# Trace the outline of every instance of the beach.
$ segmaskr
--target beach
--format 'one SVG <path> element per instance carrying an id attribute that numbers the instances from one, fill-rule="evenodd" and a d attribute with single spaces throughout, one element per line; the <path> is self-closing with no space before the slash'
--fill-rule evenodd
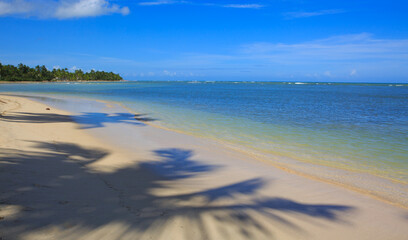
<path id="1" fill-rule="evenodd" d="M 108 105 L 98 109 L 99 115 L 93 113 L 79 120 L 72 113 L 58 109 L 52 104 L 46 104 L 26 98 L 1 94 L 0 99 L 0 148 L 0 236 L 4 239 L 405 239 L 408 235 L 408 213 L 407 209 L 340 186 L 291 173 L 221 145 L 217 142 L 151 126 L 140 116 L 131 115 L 127 112 L 119 112 Z M 122 136 L 120 144 L 118 136 Z"/>

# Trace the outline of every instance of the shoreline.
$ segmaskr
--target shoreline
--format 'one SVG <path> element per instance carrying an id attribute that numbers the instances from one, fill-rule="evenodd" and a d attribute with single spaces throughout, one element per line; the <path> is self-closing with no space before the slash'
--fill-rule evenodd
<path id="1" fill-rule="evenodd" d="M 117 109 L 104 109 L 104 117 L 91 123 L 84 120 L 95 120 L 90 113 L 78 123 L 72 121 L 79 118 L 75 114 L 59 110 L 52 104 L 42 104 L 25 98 L 0 95 L 2 111 L 7 111 L 0 120 L 0 127 L 3 133 L 0 139 L 1 153 L 0 163 L 5 171 L 0 171 L 0 179 L 12 179 L 12 181 L 0 181 L 2 189 L 0 208 L 0 234 L 28 239 L 54 238 L 73 239 L 80 237 L 91 239 L 109 234 L 113 238 L 124 237 L 142 239 L 166 239 L 170 236 L 175 239 L 269 239 L 273 237 L 289 239 L 401 239 L 408 234 L 408 229 L 404 228 L 408 211 L 334 185 L 323 183 L 285 172 L 263 163 L 251 160 L 241 154 L 193 137 L 153 128 L 130 119 L 130 115 L 113 115 Z M 131 131 L 134 138 L 122 134 L 122 141 L 133 148 L 131 152 L 114 144 L 115 138 L 108 139 L 102 135 L 120 130 L 118 134 Z M 18 109 L 13 108 L 13 101 L 20 105 Z"/>
<path id="2" fill-rule="evenodd" d="M 331 184 L 363 194 L 392 205 L 408 209 L 408 186 L 406 183 L 367 172 L 362 172 L 352 169 L 345 169 L 333 166 L 326 165 L 298 160 L 278 153 L 274 153 L 270 154 L 259 151 L 240 145 L 213 138 L 203 136 L 163 126 L 148 122 L 145 122 L 144 124 L 164 130 L 216 142 L 226 148 L 242 153 L 252 159 L 247 161 L 256 160 L 280 169 L 289 173 L 315 180 Z M 97 101 L 108 105 L 115 104 L 133 114 L 140 114 L 119 102 L 96 99 L 83 98 L 92 101 Z M 380 192 L 381 189 L 390 189 L 394 187 L 399 189 L 398 193 Z M 347 176 L 347 178 L 337 179 L 333 176 Z M 360 181 L 365 178 L 364 182 Z M 399 198 L 395 198 L 397 194 Z"/>
<path id="3" fill-rule="evenodd" d="M 295 175 L 341 187 L 370 197 L 388 204 L 403 208 L 408 210 L 408 185 L 398 181 L 379 176 L 366 172 L 361 172 L 351 169 L 345 169 L 314 163 L 299 160 L 276 153 L 270 154 L 255 150 L 239 145 L 231 143 L 214 138 L 200 136 L 200 135 L 169 128 L 150 122 L 143 122 L 143 124 L 162 130 L 172 132 L 183 135 L 201 139 L 206 142 L 209 141 L 228 149 L 238 153 L 243 154 L 248 157 L 244 161 L 258 161 Z M 82 97 L 78 98 L 90 102 L 98 102 L 111 107 L 118 106 L 118 112 L 122 109 L 132 114 L 141 114 L 119 102 Z M 115 134 L 108 135 L 98 134 L 101 138 L 114 139 L 111 144 L 116 144 L 121 141 L 119 134 L 115 139 Z M 68 102 L 73 99 L 71 96 L 64 96 L 63 99 Z M 48 97 L 38 94 L 33 96 Z M 55 95 L 50 98 L 58 99 Z M 118 131 L 126 135 L 126 132 Z M 29 97 L 32 95 L 27 95 L 23 97 Z M 47 99 L 43 102 L 47 103 Z"/>

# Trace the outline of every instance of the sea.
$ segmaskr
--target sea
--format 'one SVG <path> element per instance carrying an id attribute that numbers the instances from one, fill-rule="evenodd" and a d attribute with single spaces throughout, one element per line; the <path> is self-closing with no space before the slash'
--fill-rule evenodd
<path id="1" fill-rule="evenodd" d="M 327 83 L 283 82 L 249 82 L 175 81 L 153 82 L 129 81 L 125 82 L 109 82 L 6 84 L 0 84 L 0 92 L 24 94 L 28 93 L 55 96 L 79 97 L 114 102 L 151 120 L 149 124 L 203 138 L 216 140 L 249 152 L 278 156 L 301 162 L 372 175 L 403 184 L 408 184 L 408 84 Z"/>

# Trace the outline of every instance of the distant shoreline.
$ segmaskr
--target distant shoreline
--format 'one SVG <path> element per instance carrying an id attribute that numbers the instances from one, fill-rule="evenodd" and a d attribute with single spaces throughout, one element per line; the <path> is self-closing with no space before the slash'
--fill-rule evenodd
<path id="1" fill-rule="evenodd" d="M 92 70 L 88 72 L 85 72 L 81 69 L 74 69 L 70 71 L 66 68 L 54 68 L 50 71 L 43 64 L 42 66 L 38 65 L 34 67 L 30 67 L 22 63 L 21 63 L 16 66 L 8 64 L 9 65 L 4 65 L 0 63 L 0 81 L 13 82 L 22 82 L 29 81 L 27 82 L 35 81 L 33 82 L 52 81 L 101 81 L 105 80 L 112 81 L 118 81 L 123 79 L 120 75 L 112 72 L 98 71 Z"/>
<path id="2" fill-rule="evenodd" d="M 31 83 L 72 83 L 70 82 L 77 83 L 81 83 L 86 82 L 90 83 L 103 82 L 125 82 L 129 80 L 76 80 L 72 81 L 66 80 L 54 80 L 52 81 L 0 81 L 0 84 L 10 84 L 15 83 L 19 84 L 24 83 L 30 84 Z"/>

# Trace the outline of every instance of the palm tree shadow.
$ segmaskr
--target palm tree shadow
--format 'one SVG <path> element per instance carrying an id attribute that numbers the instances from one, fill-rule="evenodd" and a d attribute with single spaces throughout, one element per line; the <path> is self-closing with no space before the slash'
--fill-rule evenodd
<path id="1" fill-rule="evenodd" d="M 146 114 L 117 113 L 112 113 L 86 112 L 80 114 L 74 115 L 69 115 L 53 113 L 40 113 L 18 112 L 8 113 L 4 115 L 0 115 L 0 120 L 9 122 L 30 123 L 49 123 L 72 122 L 76 122 L 80 124 L 80 129 L 102 128 L 106 126 L 106 124 L 119 124 L 119 123 L 137 126 L 145 126 L 147 122 L 157 121 L 158 119 L 147 117 Z"/>
<path id="2" fill-rule="evenodd" d="M 291 215 L 342 223 L 344 213 L 352 211 L 354 207 L 348 206 L 324 204 L 308 204 L 281 197 L 259 197 L 258 192 L 268 183 L 262 178 L 249 179 L 209 189 L 195 190 L 181 194 L 170 186 L 175 181 L 186 181 L 213 171 L 217 171 L 221 167 L 201 163 L 193 158 L 195 153 L 191 150 L 174 148 L 153 151 L 157 158 L 111 172 L 96 172 L 89 169 L 89 164 L 94 164 L 108 156 L 109 152 L 102 149 L 84 148 L 78 145 L 69 143 L 61 143 L 32 142 L 39 151 L 19 151 L 15 149 L 1 149 L 0 154 L 0 204 L 7 206 L 17 206 L 19 210 L 12 216 L 6 216 L 0 223 L 0 232 L 4 232 L 13 238 L 21 238 L 31 232 L 60 228 L 74 237 L 87 233 L 98 233 L 104 229 L 109 229 L 109 236 L 115 239 L 130 235 L 137 239 L 148 236 L 154 239 L 162 238 L 168 228 L 176 227 L 178 221 L 187 226 L 181 230 L 183 239 L 207 239 L 213 236 L 221 236 L 225 239 L 234 239 L 238 236 L 247 240 L 259 235 L 269 240 L 274 234 L 270 226 L 284 226 L 288 231 L 305 232 L 302 228 L 290 220 Z M 210 227 L 209 219 L 213 219 L 217 224 L 216 230 Z M 114 229 L 108 227 L 120 223 L 127 227 Z"/>
<path id="3" fill-rule="evenodd" d="M 78 115 L 74 115 L 73 117 L 75 121 L 81 124 L 81 129 L 100 128 L 104 127 L 108 124 L 117 123 L 121 123 L 138 126 L 145 126 L 145 122 L 151 121 L 155 121 L 157 119 L 150 118 L 152 119 L 139 117 L 140 114 L 122 113 L 111 113 L 113 114 L 94 112 L 85 112 Z"/>
<path id="4" fill-rule="evenodd" d="M 69 115 L 50 113 L 43 113 L 45 114 L 38 113 L 20 112 L 17 112 L 13 113 L 8 113 L 4 115 L 0 116 L 0 120 L 9 122 L 28 123 L 49 123 L 68 122 L 73 122 L 73 120 Z"/>
<path id="5" fill-rule="evenodd" d="M 150 169 L 156 172 L 158 176 L 168 179 L 173 179 L 173 180 L 193 177 L 201 173 L 210 172 L 215 170 L 220 167 L 218 166 L 202 164 L 190 158 L 194 155 L 193 151 L 189 150 L 174 148 L 168 149 L 162 149 L 153 151 L 155 155 L 159 157 L 159 161 L 147 161 L 140 164 L 140 167 L 143 168 Z"/>

